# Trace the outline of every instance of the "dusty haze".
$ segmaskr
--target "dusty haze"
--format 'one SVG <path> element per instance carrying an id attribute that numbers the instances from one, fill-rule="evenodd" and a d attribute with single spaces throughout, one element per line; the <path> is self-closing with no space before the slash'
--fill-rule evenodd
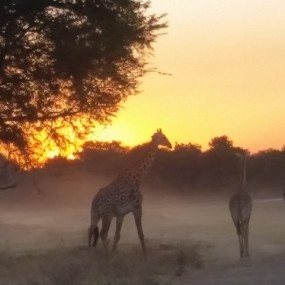
<path id="1" fill-rule="evenodd" d="M 267 198 L 255 196 L 254 200 L 252 217 L 250 225 L 250 248 L 251 258 L 246 260 L 239 260 L 238 242 L 228 209 L 228 195 L 217 197 L 213 194 L 175 196 L 159 189 L 150 189 L 145 185 L 141 185 L 144 193 L 144 204 L 143 223 L 147 244 L 156 244 L 153 247 L 183 245 L 199 245 L 203 266 L 186 271 L 182 276 L 176 277 L 175 282 L 179 284 L 242 284 L 284 284 L 285 278 L 284 270 L 285 262 L 285 206 L 283 201 L 277 196 Z M 2 255 L 15 257 L 47 251 L 56 248 L 80 248 L 84 251 L 87 244 L 87 229 L 89 225 L 90 202 L 99 188 L 110 182 L 110 178 L 97 176 L 80 172 L 69 175 L 62 173 L 51 173 L 49 177 L 40 173 L 37 178 L 45 196 L 39 196 L 33 186 L 31 176 L 27 175 L 21 175 L 18 181 L 19 187 L 12 190 L 0 192 L 0 229 L 0 250 Z M 124 250 L 129 246 L 140 247 L 132 215 L 127 215 L 123 227 L 117 255 L 123 254 Z M 114 220 L 109 235 L 113 238 Z M 98 243 L 98 252 L 103 244 Z M 169 272 L 170 277 L 176 273 Z M 2 264 L 1 260 L 0 273 Z"/>

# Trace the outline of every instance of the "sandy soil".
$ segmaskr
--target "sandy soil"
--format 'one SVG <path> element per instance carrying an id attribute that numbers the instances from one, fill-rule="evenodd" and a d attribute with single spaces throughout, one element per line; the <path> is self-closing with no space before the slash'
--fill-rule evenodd
<path id="1" fill-rule="evenodd" d="M 264 285 L 272 284 L 281 285 L 285 284 L 285 207 L 283 200 L 254 200 L 253 211 L 250 227 L 250 252 L 252 257 L 240 261 L 237 237 L 229 214 L 227 199 L 207 200 L 207 197 L 201 198 L 189 198 L 181 200 L 170 196 L 159 197 L 148 192 L 145 194 L 143 224 L 147 242 L 155 240 L 159 244 L 196 243 L 202 245 L 203 266 L 199 269 L 187 270 L 174 282 L 178 284 L 253 284 Z M 69 203 L 51 196 L 43 197 L 36 197 L 31 204 L 28 198 L 21 204 L 17 199 L 17 194 L 10 194 L 9 200 L 5 198 L 3 192 L 0 214 L 0 254 L 19 255 L 23 253 L 65 246 L 73 247 L 87 245 L 87 230 L 89 223 L 89 208 L 92 195 L 92 191 L 77 203 L 75 198 Z M 139 244 L 132 216 L 128 215 L 124 222 L 118 254 L 124 250 L 124 246 L 131 244 Z M 109 234 L 112 238 L 114 230 L 114 222 Z"/>

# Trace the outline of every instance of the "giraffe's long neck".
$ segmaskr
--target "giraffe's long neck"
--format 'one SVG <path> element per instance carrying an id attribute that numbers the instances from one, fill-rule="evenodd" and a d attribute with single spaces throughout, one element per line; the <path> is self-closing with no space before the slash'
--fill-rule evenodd
<path id="1" fill-rule="evenodd" d="M 120 178 L 122 178 L 126 181 L 131 184 L 136 184 L 140 183 L 143 177 L 147 172 L 151 166 L 153 162 L 158 148 L 156 144 L 155 144 L 151 142 L 149 144 L 149 148 L 147 153 L 143 159 L 134 165 L 129 169 L 125 172 L 120 175 Z"/>
<path id="2" fill-rule="evenodd" d="M 156 145 L 151 142 L 150 144 L 149 142 L 149 150 L 144 158 L 138 163 L 133 167 L 133 171 L 137 172 L 138 176 L 143 177 L 147 172 L 153 163 L 154 159 L 158 149 Z"/>
<path id="3" fill-rule="evenodd" d="M 242 162 L 241 175 L 241 187 L 243 190 L 246 186 L 247 181 L 246 180 L 246 168 L 247 164 L 246 166 L 247 158 L 245 154 L 242 158 Z"/>

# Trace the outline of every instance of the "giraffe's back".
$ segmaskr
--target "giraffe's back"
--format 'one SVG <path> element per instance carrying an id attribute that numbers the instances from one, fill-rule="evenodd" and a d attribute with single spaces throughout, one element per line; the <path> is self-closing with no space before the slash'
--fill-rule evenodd
<path id="1" fill-rule="evenodd" d="M 96 209 L 101 217 L 106 215 L 112 217 L 126 214 L 132 211 L 138 207 L 141 207 L 142 199 L 142 194 L 137 188 L 132 185 L 122 185 L 114 187 L 114 183 L 100 189 L 93 199 L 92 205 L 92 209 Z"/>
<path id="2" fill-rule="evenodd" d="M 245 192 L 239 192 L 233 195 L 230 200 L 229 203 L 229 207 L 231 215 L 234 221 L 240 220 L 244 221 L 247 220 L 249 221 L 251 215 L 252 207 L 252 201 L 251 197 L 248 193 L 244 191 Z"/>

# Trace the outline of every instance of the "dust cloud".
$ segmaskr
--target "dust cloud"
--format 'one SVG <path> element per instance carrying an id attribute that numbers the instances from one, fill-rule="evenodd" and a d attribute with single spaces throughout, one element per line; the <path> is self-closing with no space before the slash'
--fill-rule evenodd
<path id="1" fill-rule="evenodd" d="M 251 258 L 240 261 L 237 236 L 228 209 L 228 197 L 219 197 L 203 195 L 197 196 L 193 195 L 180 197 L 141 185 L 144 193 L 143 225 L 147 244 L 156 241 L 156 245 L 195 244 L 201 245 L 201 252 L 204 266 L 185 275 L 177 284 L 251 284 L 284 284 L 285 278 L 284 270 L 285 266 L 285 206 L 283 201 L 279 199 L 266 200 L 254 197 L 252 218 L 250 224 L 250 250 Z M 31 182 L 31 177 L 27 175 L 20 177 L 17 188 L 0 192 L 0 254 L 19 255 L 29 252 L 46 250 L 61 247 L 87 247 L 87 231 L 89 224 L 90 206 L 92 198 L 99 189 L 110 181 L 110 177 L 88 176 L 82 172 L 75 175 L 66 176 L 59 174 L 50 177 L 39 175 L 38 180 L 44 194 L 39 196 Z M 123 226 L 117 255 L 121 253 L 127 245 L 136 245 L 140 247 L 132 215 L 128 214 L 125 219 Z M 114 232 L 114 220 L 108 236 L 112 239 Z M 103 247 L 99 242 L 98 247 Z"/>

